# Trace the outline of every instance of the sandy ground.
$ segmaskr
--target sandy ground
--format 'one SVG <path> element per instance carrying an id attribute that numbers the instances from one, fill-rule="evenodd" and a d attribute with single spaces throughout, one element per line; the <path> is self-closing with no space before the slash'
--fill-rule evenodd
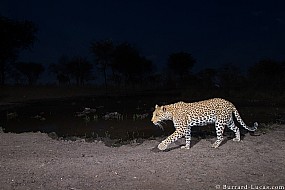
<path id="1" fill-rule="evenodd" d="M 274 128 L 273 130 L 259 136 L 251 136 L 247 133 L 241 142 L 235 142 L 227 139 L 218 149 L 210 148 L 215 139 L 201 139 L 192 142 L 192 148 L 188 150 L 180 149 L 178 144 L 173 144 L 168 151 L 160 152 L 155 148 L 158 144 L 159 140 L 147 140 L 140 144 L 134 143 L 117 147 L 108 147 L 102 142 L 69 141 L 55 140 L 42 133 L 24 133 L 20 134 L 0 133 L 0 188 L 5 189 L 67 189 L 71 190 L 86 189 L 171 189 L 235 189 L 239 188 L 260 189 L 275 186 L 285 186 L 285 125 Z"/>

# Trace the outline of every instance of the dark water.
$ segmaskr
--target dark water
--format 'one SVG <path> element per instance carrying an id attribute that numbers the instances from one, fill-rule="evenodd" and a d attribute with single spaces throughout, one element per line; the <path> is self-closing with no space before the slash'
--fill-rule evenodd
<path id="1" fill-rule="evenodd" d="M 35 102 L 26 103 L 12 108 L 2 109 L 0 117 L 0 126 L 6 132 L 22 133 L 23 132 L 38 132 L 51 133 L 55 134 L 59 137 L 66 138 L 75 136 L 90 139 L 95 139 L 100 137 L 127 140 L 138 138 L 146 138 L 167 135 L 175 131 L 171 122 L 166 122 L 164 131 L 158 128 L 151 123 L 151 119 L 153 108 L 157 102 L 161 105 L 175 102 L 176 100 L 169 97 L 90 97 L 88 98 L 83 98 Z M 285 107 L 281 107 L 274 105 L 265 105 L 258 103 L 238 103 L 237 107 L 243 119 L 248 125 L 252 125 L 256 120 L 259 124 L 284 123 L 285 113 Z M 193 128 L 193 135 L 199 134 L 200 128 Z M 215 133 L 214 128 L 210 126 L 205 129 Z"/>

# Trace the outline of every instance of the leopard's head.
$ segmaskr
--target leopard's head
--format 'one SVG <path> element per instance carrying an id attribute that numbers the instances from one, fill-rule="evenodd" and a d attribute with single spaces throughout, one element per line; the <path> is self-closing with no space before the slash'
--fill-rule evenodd
<path id="1" fill-rule="evenodd" d="M 166 106 L 160 106 L 156 105 L 153 114 L 151 121 L 157 126 L 159 126 L 162 130 L 163 128 L 164 127 L 160 124 L 165 120 L 171 120 L 172 116 L 171 112 L 170 111 Z"/>

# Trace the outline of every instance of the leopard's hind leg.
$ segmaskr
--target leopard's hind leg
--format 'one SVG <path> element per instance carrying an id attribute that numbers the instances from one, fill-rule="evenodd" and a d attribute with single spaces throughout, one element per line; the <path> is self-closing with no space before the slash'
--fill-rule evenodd
<path id="1" fill-rule="evenodd" d="M 235 134 L 235 138 L 233 138 L 233 141 L 240 141 L 240 130 L 239 129 L 235 124 L 232 118 L 229 123 L 228 128 L 234 132 Z"/>
<path id="2" fill-rule="evenodd" d="M 216 122 L 215 125 L 217 135 L 217 139 L 212 145 L 213 149 L 214 148 L 220 147 L 218 146 L 222 143 L 223 139 L 223 132 L 225 127 L 226 126 L 218 122 Z"/>

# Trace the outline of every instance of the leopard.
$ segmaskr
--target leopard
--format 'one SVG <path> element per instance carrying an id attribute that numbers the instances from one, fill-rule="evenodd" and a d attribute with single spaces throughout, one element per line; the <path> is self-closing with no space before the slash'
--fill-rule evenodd
<path id="1" fill-rule="evenodd" d="M 194 126 L 202 126 L 214 124 L 216 132 L 217 138 L 215 142 L 212 145 L 213 148 L 218 148 L 221 144 L 223 140 L 223 133 L 226 126 L 235 133 L 235 138 L 233 138 L 233 141 L 241 141 L 239 128 L 235 124 L 233 116 L 234 116 L 240 125 L 251 132 L 257 131 L 258 123 L 255 121 L 252 127 L 247 126 L 242 119 L 238 111 L 234 105 L 230 101 L 220 98 L 211 98 L 213 99 L 204 100 L 190 103 L 186 103 L 182 101 L 175 103 L 161 106 L 155 105 L 155 109 L 151 120 L 154 125 L 158 126 L 163 129 L 162 123 L 167 120 L 172 121 L 175 128 L 175 131 L 158 145 L 158 150 L 166 150 L 169 145 L 174 142 L 183 137 L 185 137 L 185 146 L 181 146 L 182 149 L 190 149 L 191 143 L 191 128 Z"/>

